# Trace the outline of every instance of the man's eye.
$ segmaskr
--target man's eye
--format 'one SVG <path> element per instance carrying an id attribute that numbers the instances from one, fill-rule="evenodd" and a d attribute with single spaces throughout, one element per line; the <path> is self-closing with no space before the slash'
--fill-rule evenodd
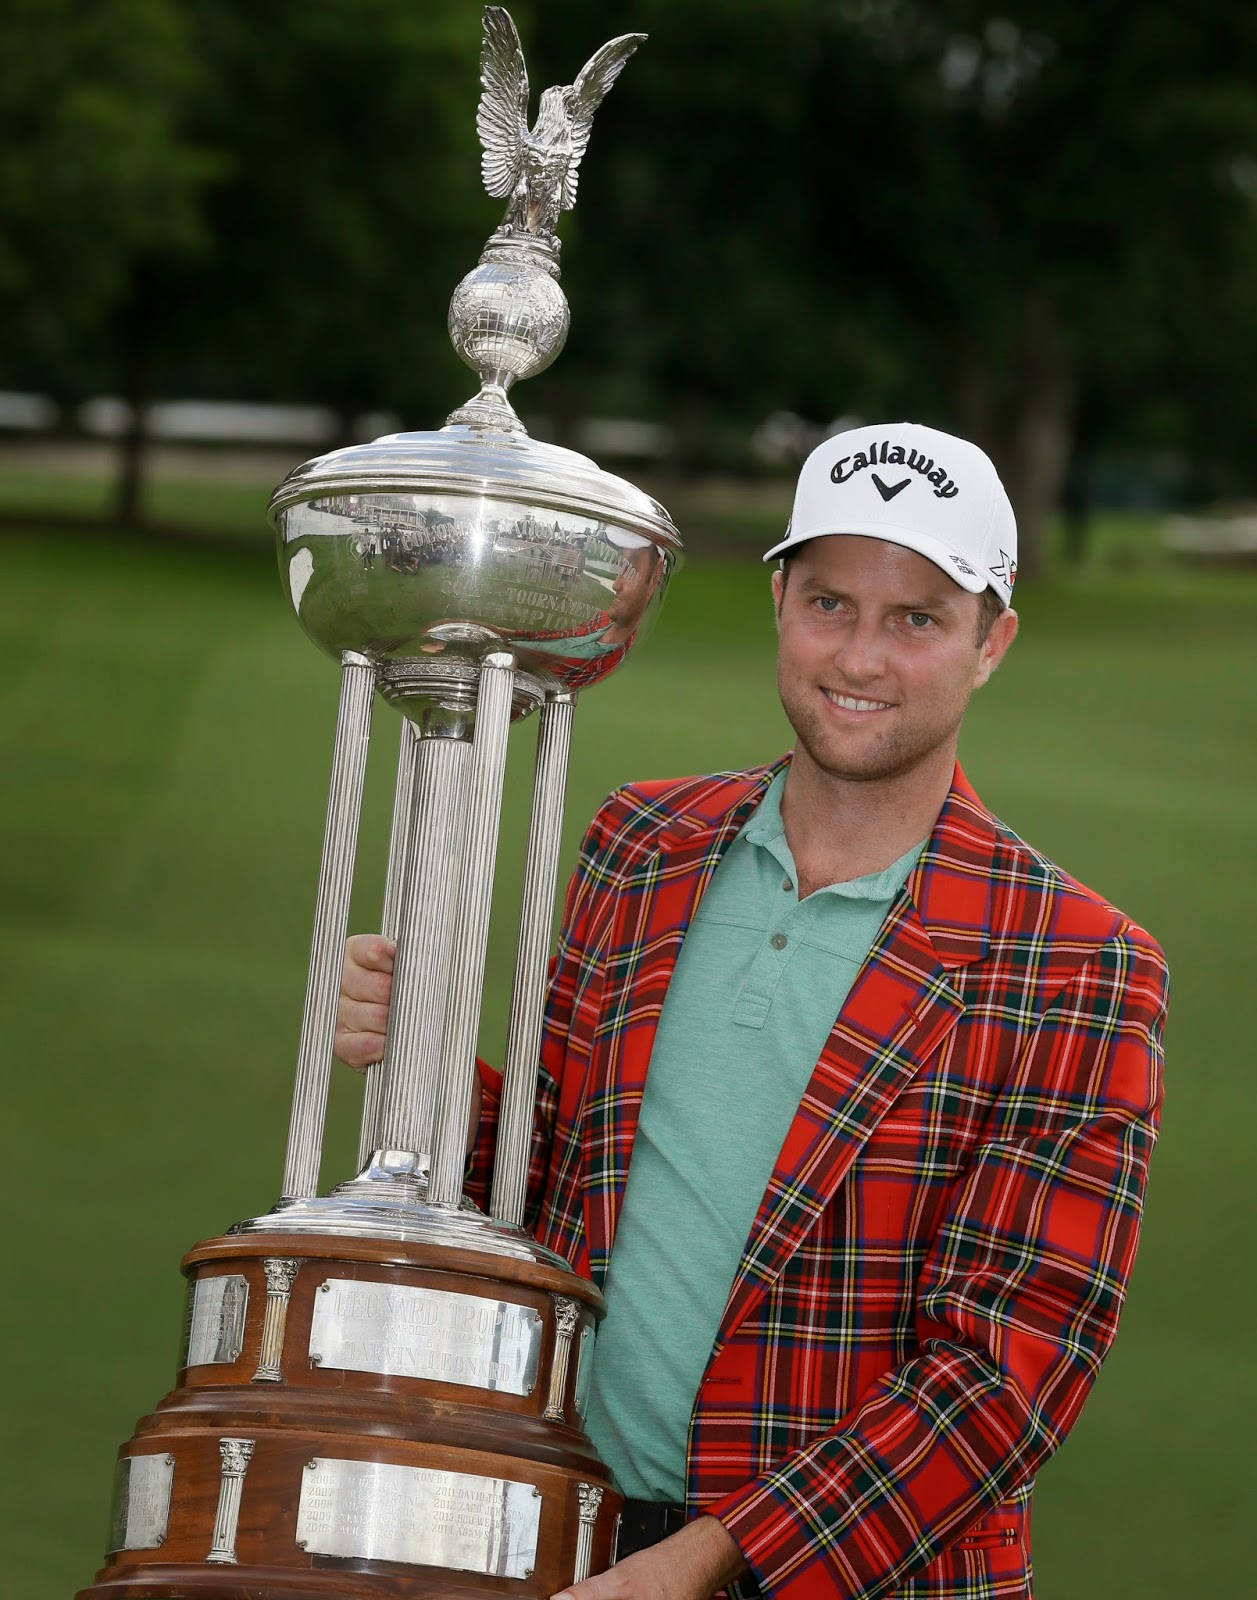
<path id="1" fill-rule="evenodd" d="M 906 620 L 911 631 L 924 631 L 932 625 L 934 620 L 930 614 L 922 612 L 914 612 L 906 614 Z"/>
<path id="2" fill-rule="evenodd" d="M 838 598 L 831 596 L 817 596 L 815 602 L 818 608 L 824 612 L 829 613 L 836 611 L 839 605 Z"/>

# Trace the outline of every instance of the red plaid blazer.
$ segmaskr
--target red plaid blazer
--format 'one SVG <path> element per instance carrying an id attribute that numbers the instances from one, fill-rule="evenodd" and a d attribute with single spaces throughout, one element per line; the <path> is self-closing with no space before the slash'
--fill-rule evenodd
<path id="1" fill-rule="evenodd" d="M 768 1596 L 973 1600 L 1030 1595 L 1029 1504 L 1035 1473 L 1072 1426 L 1114 1334 L 1132 1260 L 1160 1098 L 1166 966 L 1150 936 L 1024 844 L 986 811 L 959 772 L 934 831 L 843 1006 L 799 1106 L 750 1232 L 691 1419 L 687 1502 L 722 1519 Z M 608 798 L 587 833 L 567 898 L 550 999 L 531 1180 L 532 1220 L 540 1239 L 601 1283 L 611 1252 L 656 1025 L 685 928 L 718 860 L 763 794 L 775 767 L 740 774 L 635 784 Z M 482 1153 L 492 1137 L 498 1080 L 486 1069 Z M 695 1107 L 719 1138 L 719 1107 Z"/>

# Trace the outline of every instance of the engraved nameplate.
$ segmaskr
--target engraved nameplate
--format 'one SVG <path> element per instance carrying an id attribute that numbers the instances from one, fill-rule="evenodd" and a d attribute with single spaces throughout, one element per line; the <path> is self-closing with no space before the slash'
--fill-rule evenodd
<path id="1" fill-rule="evenodd" d="M 366 1461 L 316 1458 L 304 1468 L 296 1531 L 297 1544 L 310 1553 L 349 1558 L 392 1561 L 513 1578 L 529 1577 L 535 1566 L 542 1497 L 533 1484 L 432 1469 Z"/>
<path id="2" fill-rule="evenodd" d="M 422 1287 L 331 1278 L 315 1294 L 308 1353 L 312 1362 L 328 1367 L 433 1380 L 519 1395 L 531 1393 L 537 1382 L 543 1323 L 537 1311 L 511 1302 Z"/>
<path id="3" fill-rule="evenodd" d="M 175 1459 L 167 1453 L 123 1457 L 117 1464 L 112 1519 L 108 1554 L 123 1550 L 158 1548 L 164 1541 L 167 1531 Z"/>
<path id="4" fill-rule="evenodd" d="M 195 1280 L 189 1318 L 188 1340 L 185 1366 L 230 1363 L 238 1359 L 242 1349 L 249 1286 L 243 1275 L 229 1274 Z"/>
<path id="5" fill-rule="evenodd" d="M 592 1360 L 594 1352 L 595 1330 L 591 1321 L 585 1321 L 581 1333 L 578 1348 L 577 1363 L 573 1394 L 575 1408 L 582 1420 L 586 1417 L 589 1394 L 592 1378 Z"/>

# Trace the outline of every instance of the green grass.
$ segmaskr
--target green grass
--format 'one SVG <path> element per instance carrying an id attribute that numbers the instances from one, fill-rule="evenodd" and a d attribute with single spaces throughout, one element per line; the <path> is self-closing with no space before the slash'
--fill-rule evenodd
<path id="1" fill-rule="evenodd" d="M 7 848 L 0 862 L 0 979 L 9 1067 L 0 1166 L 8 1182 L 3 1367 L 7 1387 L 3 1548 L 21 1600 L 64 1600 L 99 1564 L 115 1448 L 172 1381 L 183 1305 L 177 1259 L 192 1242 L 268 1205 L 277 1191 L 306 961 L 337 678 L 289 619 L 268 550 L 16 532 L 3 540 L 3 816 Z M 1038 1600 L 1156 1600 L 1234 1591 L 1249 1566 L 1251 1343 L 1252 1088 L 1244 1001 L 1252 969 L 1257 579 L 1146 571 L 1118 580 L 1099 565 L 1089 577 L 1026 592 L 1023 639 L 972 709 L 963 750 L 971 779 L 1006 820 L 1149 926 L 1167 946 L 1174 974 L 1168 1100 L 1145 1237 L 1122 1337 L 1072 1441 L 1043 1475 L 1035 1528 Z M 755 564 L 694 563 L 677 581 L 653 640 L 578 709 L 565 858 L 599 797 L 632 776 L 733 767 L 777 754 L 788 742 L 773 690 L 766 582 Z M 396 736 L 392 712 L 378 710 L 354 925 L 377 922 Z M 515 735 L 499 882 L 507 900 L 517 891 L 531 758 L 524 729 Z M 495 930 L 483 1044 L 498 1049 L 510 956 L 509 907 Z M 326 1178 L 346 1174 L 354 1141 L 354 1084 L 336 1076 Z"/>

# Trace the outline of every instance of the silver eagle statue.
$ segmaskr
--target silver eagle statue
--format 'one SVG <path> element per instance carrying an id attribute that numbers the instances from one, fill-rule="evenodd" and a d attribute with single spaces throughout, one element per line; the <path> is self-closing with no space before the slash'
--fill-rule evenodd
<path id="1" fill-rule="evenodd" d="M 489 195 L 509 201 L 501 222 L 485 245 L 478 265 L 457 285 L 450 303 L 448 323 L 453 348 L 481 379 L 480 391 L 446 420 L 450 423 L 519 434 L 526 431 L 506 397 L 515 382 L 544 370 L 562 349 L 570 324 L 569 308 L 560 284 L 558 217 L 575 205 L 580 164 L 588 145 L 595 111 L 646 34 L 629 34 L 613 39 L 597 50 L 570 85 L 544 89 L 534 124 L 529 127 L 529 83 L 519 36 L 510 14 L 499 5 L 484 8 L 480 98 L 476 121 L 482 149 L 482 177 Z"/>
<path id="2" fill-rule="evenodd" d="M 510 197 L 499 233 L 522 233 L 550 240 L 554 235 L 560 213 L 575 205 L 580 164 L 587 148 L 595 112 L 646 34 L 627 34 L 611 40 L 595 52 L 570 85 L 544 89 L 533 126 L 528 125 L 529 83 L 521 44 L 513 20 L 505 9 L 492 5 L 483 12 L 482 91 L 475 122 L 483 149 L 482 174 L 485 188 L 492 197 Z"/>

